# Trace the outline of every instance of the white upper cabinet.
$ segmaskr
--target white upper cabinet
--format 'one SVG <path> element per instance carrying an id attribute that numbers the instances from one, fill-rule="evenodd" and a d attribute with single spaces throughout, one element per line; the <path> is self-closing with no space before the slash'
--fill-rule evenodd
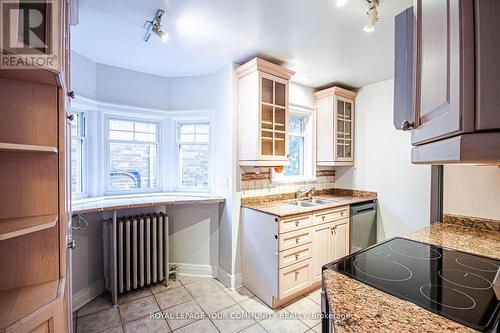
<path id="1" fill-rule="evenodd" d="M 288 100 L 289 80 L 294 72 L 285 68 L 258 58 L 255 58 L 235 70 L 239 80 L 239 126 L 240 144 L 239 148 L 240 156 L 240 165 L 244 166 L 267 167 L 282 167 L 288 164 Z"/>
<path id="2" fill-rule="evenodd" d="M 357 93 L 338 87 L 333 87 L 315 93 L 317 118 L 317 166 L 350 166 L 354 165 L 354 99 Z"/>

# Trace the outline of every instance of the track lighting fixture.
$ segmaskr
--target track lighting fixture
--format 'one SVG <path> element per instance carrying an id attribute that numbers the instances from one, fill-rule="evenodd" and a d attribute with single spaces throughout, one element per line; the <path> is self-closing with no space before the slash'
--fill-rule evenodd
<path id="1" fill-rule="evenodd" d="M 152 21 L 146 21 L 143 27 L 147 30 L 145 35 L 143 39 L 146 43 L 148 41 L 152 33 L 156 34 L 161 40 L 162 42 L 166 42 L 167 41 L 169 36 L 168 33 L 162 30 L 161 21 L 164 14 L 164 10 L 160 9 L 158 9 L 157 13 Z"/>
<path id="2" fill-rule="evenodd" d="M 379 16 L 378 7 L 380 4 L 379 0 L 367 0 L 369 7 L 367 14 L 369 17 L 367 24 L 364 26 L 363 30 L 366 32 L 372 32 L 375 30 L 375 26 L 379 19 Z"/>

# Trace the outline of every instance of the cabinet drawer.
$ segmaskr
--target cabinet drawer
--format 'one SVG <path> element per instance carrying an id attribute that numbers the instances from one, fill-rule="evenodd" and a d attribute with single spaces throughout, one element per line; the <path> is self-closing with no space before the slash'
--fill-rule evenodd
<path id="1" fill-rule="evenodd" d="M 314 225 L 331 222 L 341 219 L 348 218 L 349 216 L 349 206 L 346 206 L 338 208 L 331 210 L 325 211 L 315 214 L 314 215 Z"/>
<path id="2" fill-rule="evenodd" d="M 312 226 L 312 220 L 313 220 L 311 215 L 307 215 L 305 216 L 301 216 L 284 219 L 279 220 L 279 233 L 283 233 L 293 231 L 307 227 Z"/>
<path id="3" fill-rule="evenodd" d="M 307 260 L 279 270 L 279 299 L 283 299 L 297 292 L 310 286 L 311 282 L 311 259 Z"/>
<path id="4" fill-rule="evenodd" d="M 310 230 L 309 228 L 303 229 L 279 235 L 279 251 L 283 251 L 295 247 L 306 244 L 311 242 L 311 235 Z"/>
<path id="5" fill-rule="evenodd" d="M 312 254 L 311 249 L 311 243 L 305 245 L 293 248 L 279 253 L 279 268 L 283 268 L 302 261 L 308 259 L 310 259 Z"/>

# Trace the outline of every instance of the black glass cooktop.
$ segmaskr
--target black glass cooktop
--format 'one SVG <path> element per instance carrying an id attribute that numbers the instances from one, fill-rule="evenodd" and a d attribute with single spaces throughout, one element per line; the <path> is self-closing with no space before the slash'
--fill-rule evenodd
<path id="1" fill-rule="evenodd" d="M 438 314 L 480 331 L 491 328 L 498 318 L 500 304 L 495 295 L 492 285 L 493 280 L 500 265 L 500 261 L 493 259 L 444 248 L 401 238 L 394 238 L 343 258 L 324 267 L 326 269 L 334 269 L 355 279 L 385 292 L 413 303 L 427 310 Z"/>

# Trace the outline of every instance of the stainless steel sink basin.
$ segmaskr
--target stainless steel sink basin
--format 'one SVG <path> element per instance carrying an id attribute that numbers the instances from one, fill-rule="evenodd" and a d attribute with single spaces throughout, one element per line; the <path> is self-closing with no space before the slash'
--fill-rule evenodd
<path id="1" fill-rule="evenodd" d="M 309 199 L 301 200 L 299 199 L 285 202 L 285 204 L 287 204 L 299 207 L 308 207 L 324 205 L 329 204 L 336 202 L 335 200 L 320 199 L 316 199 L 312 198 L 314 199 Z"/>
<path id="2" fill-rule="evenodd" d="M 299 207 L 312 207 L 317 205 L 315 204 L 300 200 L 293 200 L 295 201 L 289 201 L 284 203 L 290 205 L 291 205 Z"/>

